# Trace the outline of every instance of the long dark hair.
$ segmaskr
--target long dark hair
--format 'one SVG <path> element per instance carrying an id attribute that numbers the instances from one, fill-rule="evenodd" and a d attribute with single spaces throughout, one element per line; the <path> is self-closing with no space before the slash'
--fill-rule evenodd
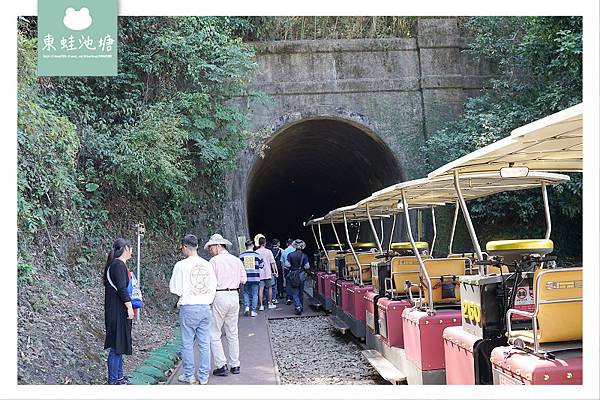
<path id="1" fill-rule="evenodd" d="M 108 268 L 114 260 L 122 255 L 124 251 L 126 246 L 131 247 L 131 241 L 121 238 L 117 238 L 114 242 L 110 251 L 108 255 L 103 274 L 103 282 L 105 286 L 107 282 L 106 275 Z"/>

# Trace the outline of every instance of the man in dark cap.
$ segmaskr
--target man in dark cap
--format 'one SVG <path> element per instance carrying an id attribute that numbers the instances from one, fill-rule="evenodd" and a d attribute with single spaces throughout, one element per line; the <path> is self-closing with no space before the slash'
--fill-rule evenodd
<path id="1" fill-rule="evenodd" d="M 294 302 L 295 312 L 298 316 L 303 312 L 304 282 L 306 278 L 306 271 L 308 271 L 310 267 L 308 256 L 301 251 L 306 247 L 305 242 L 300 239 L 297 239 L 293 241 L 292 245 L 295 251 L 289 254 L 285 263 L 286 275 L 286 290 L 290 290 Z"/>

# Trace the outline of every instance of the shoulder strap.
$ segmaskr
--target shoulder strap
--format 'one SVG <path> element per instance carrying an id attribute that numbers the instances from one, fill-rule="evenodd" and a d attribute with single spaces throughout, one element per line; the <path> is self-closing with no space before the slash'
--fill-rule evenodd
<path id="1" fill-rule="evenodd" d="M 110 277 L 109 270 L 110 272 L 110 265 L 109 268 L 107 270 L 106 276 L 109 283 L 117 292 L 118 290 L 116 286 L 115 286 Z"/>

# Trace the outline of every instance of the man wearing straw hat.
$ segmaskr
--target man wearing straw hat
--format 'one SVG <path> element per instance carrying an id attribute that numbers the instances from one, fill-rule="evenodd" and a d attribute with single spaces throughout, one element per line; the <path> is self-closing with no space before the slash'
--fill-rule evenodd
<path id="1" fill-rule="evenodd" d="M 227 247 L 233 244 L 219 234 L 213 234 L 204 247 L 213 257 L 209 260 L 215 272 L 217 283 L 216 293 L 213 305 L 213 315 L 211 329 L 211 348 L 216 368 L 212 375 L 225 376 L 230 372 L 237 375 L 240 371 L 238 329 L 239 301 L 239 285 L 246 283 L 247 277 L 243 264 L 239 258 L 229 253 Z M 224 353 L 221 339 L 223 326 L 228 344 L 229 364 Z M 230 371 L 226 368 L 230 365 Z"/>

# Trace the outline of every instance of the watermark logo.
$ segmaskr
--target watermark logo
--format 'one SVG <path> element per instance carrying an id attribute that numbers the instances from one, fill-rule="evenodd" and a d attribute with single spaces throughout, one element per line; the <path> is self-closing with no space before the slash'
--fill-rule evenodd
<path id="1" fill-rule="evenodd" d="M 117 0 L 38 0 L 38 75 L 43 76 L 117 76 Z"/>
<path id="2" fill-rule="evenodd" d="M 77 31 L 86 29 L 90 27 L 92 23 L 92 19 L 87 8 L 81 8 L 78 12 L 72 8 L 68 8 L 65 13 L 63 20 L 64 25 L 69 29 Z"/>

